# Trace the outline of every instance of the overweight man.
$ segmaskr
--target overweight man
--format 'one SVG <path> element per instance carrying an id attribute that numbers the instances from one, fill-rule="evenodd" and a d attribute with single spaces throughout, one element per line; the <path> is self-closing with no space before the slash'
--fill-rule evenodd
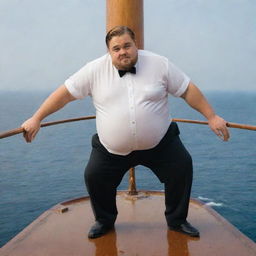
<path id="1" fill-rule="evenodd" d="M 164 185 L 165 191 L 165 217 L 169 229 L 195 237 L 199 237 L 199 231 L 187 221 L 188 209 L 191 190 L 193 169 L 191 157 L 179 138 L 179 130 L 177 124 L 170 121 L 168 94 L 183 98 L 187 104 L 202 114 L 208 121 L 210 127 L 214 133 L 225 141 L 229 140 L 229 132 L 226 126 L 226 121 L 217 115 L 198 88 L 192 83 L 189 77 L 166 58 L 151 52 L 137 49 L 135 36 L 132 30 L 124 26 L 117 26 L 108 32 L 106 36 L 106 44 L 109 52 L 101 57 L 88 63 L 68 79 L 46 99 L 33 116 L 22 124 L 26 141 L 31 142 L 35 137 L 40 128 L 41 121 L 47 116 L 63 107 L 69 102 L 91 96 L 96 110 L 96 121 L 97 133 L 92 138 L 92 149 L 90 158 L 85 169 L 85 182 L 90 197 L 92 209 L 95 217 L 95 222 L 88 234 L 89 239 L 96 238 L 105 234 L 114 228 L 114 224 L 118 213 L 116 205 L 116 190 L 126 172 L 132 167 L 139 165 L 143 165 L 151 169 Z"/>

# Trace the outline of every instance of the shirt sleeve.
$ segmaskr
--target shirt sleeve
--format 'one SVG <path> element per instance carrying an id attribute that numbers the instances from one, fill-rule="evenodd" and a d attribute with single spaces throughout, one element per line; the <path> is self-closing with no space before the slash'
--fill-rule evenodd
<path id="1" fill-rule="evenodd" d="M 88 64 L 83 67 L 77 72 L 68 78 L 64 83 L 64 84 L 69 92 L 71 93 L 71 95 L 78 99 L 81 99 L 89 95 L 91 95 L 91 70 L 89 65 Z"/>
<path id="2" fill-rule="evenodd" d="M 173 62 L 168 61 L 168 84 L 167 82 L 168 92 L 171 94 L 176 97 L 180 97 L 186 90 L 189 84 L 190 80 L 190 78 L 182 71 L 172 63 Z"/>

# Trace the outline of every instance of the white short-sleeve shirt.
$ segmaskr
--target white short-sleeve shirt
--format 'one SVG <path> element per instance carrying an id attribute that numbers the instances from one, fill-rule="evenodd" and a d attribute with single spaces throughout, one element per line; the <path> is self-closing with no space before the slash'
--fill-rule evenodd
<path id="1" fill-rule="evenodd" d="M 178 97 L 184 93 L 190 81 L 189 77 L 180 70 L 166 58 L 144 50 L 138 50 L 138 60 L 136 64 L 136 74 L 127 73 L 121 78 L 118 73 L 118 71 L 112 63 L 111 56 L 107 54 L 87 64 L 76 73 L 70 77 L 65 81 L 65 85 L 69 92 L 75 97 L 79 99 L 83 98 L 87 96 L 91 96 L 96 110 L 96 125 L 98 134 L 101 142 L 110 153 L 121 155 L 126 155 L 135 150 L 143 150 L 155 147 L 163 137 L 167 131 L 170 124 L 170 117 L 168 105 L 168 93 Z"/>

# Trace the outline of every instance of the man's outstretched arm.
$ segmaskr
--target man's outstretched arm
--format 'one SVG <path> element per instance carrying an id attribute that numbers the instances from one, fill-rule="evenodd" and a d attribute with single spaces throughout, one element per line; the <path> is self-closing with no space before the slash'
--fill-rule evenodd
<path id="1" fill-rule="evenodd" d="M 191 82 L 190 83 L 187 89 L 183 94 L 181 97 L 193 108 L 198 111 L 207 118 L 210 127 L 215 134 L 220 137 L 225 141 L 227 141 L 230 137 L 228 129 L 226 125 L 227 122 L 222 118 L 220 116 L 216 115 L 213 109 L 204 96 L 200 90 Z"/>
<path id="2" fill-rule="evenodd" d="M 24 130 L 24 137 L 27 142 L 31 142 L 34 139 L 40 128 L 40 124 L 43 119 L 49 115 L 57 111 L 62 108 L 68 103 L 76 99 L 69 92 L 66 88 L 65 85 L 62 85 L 51 94 L 43 103 L 35 113 L 32 117 L 25 121 L 21 126 Z"/>

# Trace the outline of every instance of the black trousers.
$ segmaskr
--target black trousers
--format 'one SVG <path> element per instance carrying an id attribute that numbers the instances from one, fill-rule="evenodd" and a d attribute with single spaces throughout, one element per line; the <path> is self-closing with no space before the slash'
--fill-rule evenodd
<path id="1" fill-rule="evenodd" d="M 192 160 L 190 155 L 183 145 L 179 137 L 179 130 L 177 124 L 172 122 L 166 134 L 157 146 L 151 149 L 134 151 L 125 156 L 116 155 L 108 152 L 100 142 L 97 133 L 92 138 L 92 150 L 89 161 L 85 170 L 85 181 L 88 192 L 90 196 L 92 208 L 96 221 L 107 224 L 114 224 L 118 213 L 116 205 L 116 190 L 126 172 L 132 167 L 139 165 L 143 165 L 151 169 L 159 179 L 165 185 L 165 207 L 166 205 L 165 215 L 168 225 L 178 225 L 184 223 L 187 217 L 192 181 L 192 175 L 193 171 L 192 164 Z"/>

